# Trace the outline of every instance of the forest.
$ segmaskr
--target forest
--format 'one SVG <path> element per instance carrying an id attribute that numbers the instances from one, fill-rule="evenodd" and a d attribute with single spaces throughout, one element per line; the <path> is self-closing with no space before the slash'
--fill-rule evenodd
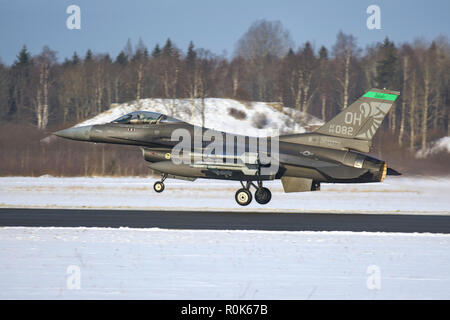
<path id="1" fill-rule="evenodd" d="M 47 174 L 58 176 L 101 175 L 149 175 L 138 148 L 86 144 L 58 139 L 46 144 L 40 141 L 52 132 L 68 127 L 98 114 L 117 104 L 147 98 L 229 98 L 244 101 L 282 102 L 286 107 L 305 112 L 327 121 L 369 89 L 374 87 L 400 91 L 400 96 L 375 138 L 374 155 L 389 160 L 406 173 L 417 174 L 433 174 L 448 173 L 449 157 L 447 153 L 420 160 L 414 156 L 420 150 L 426 150 L 434 140 L 450 135 L 450 43 L 444 35 L 430 40 L 418 39 L 411 42 L 395 43 L 388 38 L 363 48 L 359 47 L 356 37 L 339 31 L 331 49 L 324 46 L 315 47 L 313 39 L 296 46 L 289 31 L 280 22 L 258 20 L 237 40 L 233 54 L 229 56 L 215 54 L 204 48 L 196 48 L 194 38 L 186 49 L 180 48 L 170 39 L 149 49 L 141 38 L 135 45 L 130 39 L 116 57 L 106 53 L 74 52 L 72 57 L 59 62 L 56 51 L 45 45 L 40 52 L 32 53 L 23 45 L 12 65 L 0 64 L 0 175 L 24 175 L 37 176 Z"/>

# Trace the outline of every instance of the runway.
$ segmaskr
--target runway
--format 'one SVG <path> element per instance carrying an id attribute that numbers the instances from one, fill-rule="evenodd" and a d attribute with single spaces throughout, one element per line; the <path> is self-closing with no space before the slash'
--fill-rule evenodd
<path id="1" fill-rule="evenodd" d="M 1 208 L 0 213 L 0 227 L 11 226 L 34 227 L 94 227 L 117 228 L 122 227 L 209 230 L 256 230 L 279 231 L 340 231 L 393 232 L 410 233 L 414 232 L 425 233 L 450 233 L 450 216 L 428 215 L 358 214 L 295 213 L 228 212 L 160 211 L 128 210 L 93 210 L 71 209 L 29 209 Z"/>

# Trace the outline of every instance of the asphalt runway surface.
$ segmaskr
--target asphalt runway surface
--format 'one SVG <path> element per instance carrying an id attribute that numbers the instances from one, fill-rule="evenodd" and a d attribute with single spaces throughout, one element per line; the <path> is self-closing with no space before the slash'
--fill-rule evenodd
<path id="1" fill-rule="evenodd" d="M 55 209 L 29 209 L 1 208 L 0 213 L 0 227 L 11 226 L 36 227 L 103 227 L 116 228 L 120 227 L 213 230 L 258 230 L 281 231 L 356 231 L 379 232 L 409 232 L 450 233 L 450 216 L 437 215 L 353 214 L 300 213 L 260 212 L 243 212 L 235 211 L 231 212 L 179 211 L 112 210 Z"/>

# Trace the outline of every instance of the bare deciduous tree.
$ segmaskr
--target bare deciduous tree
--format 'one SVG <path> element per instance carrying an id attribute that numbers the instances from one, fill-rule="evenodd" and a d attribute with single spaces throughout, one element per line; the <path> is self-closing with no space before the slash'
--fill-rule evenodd
<path id="1" fill-rule="evenodd" d="M 340 31 L 337 36 L 335 45 L 333 47 L 333 53 L 335 58 L 336 66 L 336 79 L 339 85 L 340 89 L 340 95 L 341 97 L 339 102 L 341 109 L 345 109 L 348 105 L 349 99 L 352 73 L 351 66 L 352 59 L 355 58 L 358 52 L 356 43 L 356 39 L 354 36 L 345 34 L 341 31 Z"/>
<path id="2" fill-rule="evenodd" d="M 51 67 L 56 61 L 56 53 L 50 50 L 48 46 L 44 46 L 44 47 L 40 55 L 35 58 L 38 71 L 38 84 L 36 90 L 35 109 L 35 113 L 37 121 L 37 127 L 40 129 L 46 129 L 48 125 L 49 115 L 49 97 L 50 75 L 50 71 Z"/>
<path id="3" fill-rule="evenodd" d="M 253 23 L 245 34 L 239 40 L 236 47 L 236 55 L 244 58 L 250 61 L 254 61 L 259 58 L 270 56 L 280 58 L 286 55 L 289 49 L 294 46 L 292 39 L 288 30 L 284 29 L 280 21 L 269 21 L 262 19 Z"/>

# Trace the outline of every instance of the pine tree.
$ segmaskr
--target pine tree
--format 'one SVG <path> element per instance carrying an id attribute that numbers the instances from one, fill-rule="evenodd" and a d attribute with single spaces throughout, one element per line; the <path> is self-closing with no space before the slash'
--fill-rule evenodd
<path id="1" fill-rule="evenodd" d="M 33 61 L 25 45 L 24 45 L 18 55 L 10 71 L 10 76 L 11 78 L 9 90 L 9 103 L 8 118 L 18 121 L 24 120 L 27 107 L 31 104 L 32 98 L 30 87 L 32 75 L 32 69 Z"/>
<path id="2" fill-rule="evenodd" d="M 324 123 L 327 119 L 326 111 L 327 111 L 326 107 L 330 96 L 329 79 L 328 75 L 329 69 L 328 51 L 323 45 L 319 51 L 318 67 L 319 69 L 319 97 L 321 108 L 321 116 Z"/>
<path id="3" fill-rule="evenodd" d="M 378 87 L 381 88 L 396 89 L 395 86 L 395 79 L 397 72 L 397 65 L 398 55 L 397 50 L 393 42 L 392 42 L 386 37 L 380 49 L 381 59 L 377 61 L 376 72 L 377 70 L 376 82 Z"/>
<path id="4" fill-rule="evenodd" d="M 88 49 L 85 56 L 84 62 L 88 62 L 93 60 L 93 54 L 91 50 L 89 49 Z"/>
<path id="5" fill-rule="evenodd" d="M 128 61 L 126 54 L 125 55 L 124 51 L 121 51 L 116 58 L 115 63 L 121 65 L 126 65 Z"/>
<path id="6" fill-rule="evenodd" d="M 17 56 L 15 63 L 16 66 L 24 66 L 31 62 L 31 56 L 27 49 L 25 45 L 24 45 L 21 50 Z"/>
<path id="7" fill-rule="evenodd" d="M 397 70 L 397 54 L 398 56 L 397 50 L 393 42 L 392 42 L 386 37 L 380 49 L 381 59 L 377 61 L 376 72 L 376 81 L 378 88 L 384 89 L 384 88 L 393 90 L 398 89 L 396 84 Z M 389 117 L 389 126 L 392 132 L 395 132 L 396 128 L 396 109 L 394 104 L 390 110 Z"/>
<path id="8" fill-rule="evenodd" d="M 297 107 L 300 107 L 299 111 L 308 112 L 311 102 L 316 90 L 314 82 L 314 70 L 316 66 L 317 60 L 311 45 L 310 42 L 306 42 L 303 49 L 300 53 L 301 63 L 299 66 L 298 73 L 300 78 L 299 81 L 299 86 L 301 98 L 301 101 L 297 101 Z"/>
<path id="9" fill-rule="evenodd" d="M 156 45 L 153 50 L 152 53 L 152 57 L 155 58 L 159 57 L 161 53 L 161 48 L 160 50 L 159 44 L 156 44 Z"/>
<path id="10" fill-rule="evenodd" d="M 324 60 L 328 60 L 328 49 L 327 51 L 326 47 L 322 46 L 321 47 L 319 51 L 319 60 L 323 61 Z"/>
<path id="11" fill-rule="evenodd" d="M 194 49 L 194 45 L 192 41 L 191 41 L 189 45 L 187 54 L 186 59 L 186 64 L 189 70 L 195 66 L 195 62 L 197 57 L 197 54 L 195 50 Z"/>
<path id="12" fill-rule="evenodd" d="M 168 38 L 164 47 L 163 46 L 162 54 L 165 56 L 173 56 L 174 52 L 173 53 L 174 49 L 172 43 L 170 39 L 171 38 Z"/>
<path id="13" fill-rule="evenodd" d="M 286 57 L 293 57 L 295 54 L 292 48 L 289 48 L 288 53 L 287 52 Z"/>
<path id="14" fill-rule="evenodd" d="M 73 53 L 72 60 L 73 61 L 71 61 L 73 65 L 75 65 L 79 64 L 80 60 L 80 59 L 76 51 Z"/>

